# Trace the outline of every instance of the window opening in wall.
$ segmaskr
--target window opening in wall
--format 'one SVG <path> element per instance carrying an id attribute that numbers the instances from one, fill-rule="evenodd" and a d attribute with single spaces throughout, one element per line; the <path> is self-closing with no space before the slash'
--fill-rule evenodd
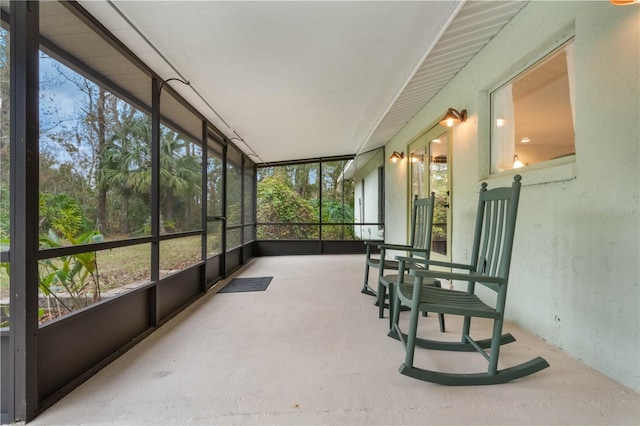
<path id="1" fill-rule="evenodd" d="M 420 199 L 428 197 L 428 186 L 426 185 L 425 172 L 425 167 L 427 155 L 426 156 L 427 147 L 423 144 L 410 151 L 410 171 L 411 199 L 417 196 Z"/>
<path id="2" fill-rule="evenodd" d="M 449 150 L 448 133 L 446 132 L 429 141 L 429 191 L 435 193 L 434 213 L 432 235 L 432 252 L 440 255 L 447 256 L 448 225 L 450 188 L 449 179 L 449 167 L 448 154 Z"/>
<path id="3" fill-rule="evenodd" d="M 571 39 L 526 70 L 508 83 L 491 93 L 492 124 L 491 129 L 491 174 L 571 156 L 575 154 L 575 136 L 574 132 L 575 112 L 574 43 Z"/>

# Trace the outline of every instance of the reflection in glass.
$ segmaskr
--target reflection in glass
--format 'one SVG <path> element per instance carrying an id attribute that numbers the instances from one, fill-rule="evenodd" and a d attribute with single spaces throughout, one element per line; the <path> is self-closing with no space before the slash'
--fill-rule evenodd
<path id="1" fill-rule="evenodd" d="M 411 200 L 416 196 L 420 199 L 424 198 L 428 196 L 428 188 L 425 187 L 425 162 L 426 156 L 425 147 L 421 146 L 411 152 L 409 157 L 411 182 Z"/>
<path id="2" fill-rule="evenodd" d="M 429 181 L 430 191 L 435 193 L 435 199 L 433 225 L 432 232 L 432 252 L 447 256 L 447 225 L 449 192 L 448 179 L 448 134 L 444 133 L 429 142 L 430 159 L 429 160 Z"/>
<path id="3" fill-rule="evenodd" d="M 575 135 L 574 131 L 575 113 L 575 99 L 574 44 L 572 40 L 555 50 L 514 79 L 491 94 L 491 111 L 492 115 L 491 134 L 491 174 L 515 168 L 573 155 L 575 151 Z"/>

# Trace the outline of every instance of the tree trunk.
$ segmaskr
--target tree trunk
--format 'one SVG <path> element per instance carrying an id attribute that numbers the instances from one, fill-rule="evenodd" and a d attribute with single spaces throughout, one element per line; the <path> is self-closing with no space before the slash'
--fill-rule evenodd
<path id="1" fill-rule="evenodd" d="M 129 203 L 129 196 L 122 196 L 121 204 L 120 233 L 129 233 L 129 221 L 128 217 Z"/>
<path id="2" fill-rule="evenodd" d="M 106 91 L 100 87 L 98 100 L 96 108 L 96 128 L 98 141 L 96 152 L 97 150 L 97 158 L 98 166 L 95 170 L 101 170 L 102 155 L 106 145 L 106 119 L 105 115 Z M 107 213 L 107 186 L 103 183 L 98 185 L 97 223 L 96 228 L 100 233 L 105 234 L 108 230 Z"/>

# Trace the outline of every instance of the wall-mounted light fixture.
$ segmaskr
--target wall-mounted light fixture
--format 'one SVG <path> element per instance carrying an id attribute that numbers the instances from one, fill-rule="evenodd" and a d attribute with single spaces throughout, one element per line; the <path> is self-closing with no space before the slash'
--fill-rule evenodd
<path id="1" fill-rule="evenodd" d="M 467 115 L 467 111 L 464 109 L 461 111 L 451 108 L 450 107 L 445 115 L 439 123 L 439 124 L 444 125 L 448 127 L 453 127 L 453 125 L 466 121 Z"/>
<path id="2" fill-rule="evenodd" d="M 610 0 L 610 3 L 617 6 L 622 6 L 640 3 L 640 0 Z"/>
<path id="3" fill-rule="evenodd" d="M 515 156 L 514 154 L 514 158 L 513 167 L 514 169 L 523 167 L 524 165 L 519 159 L 517 153 Z"/>
<path id="4" fill-rule="evenodd" d="M 404 153 L 400 152 L 394 151 L 390 157 L 389 158 L 390 161 L 394 163 L 395 163 L 403 159 L 404 157 Z"/>

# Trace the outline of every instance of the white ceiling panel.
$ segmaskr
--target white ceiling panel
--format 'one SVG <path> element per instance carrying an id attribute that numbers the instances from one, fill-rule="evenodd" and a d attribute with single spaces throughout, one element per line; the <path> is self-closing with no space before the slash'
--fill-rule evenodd
<path id="1" fill-rule="evenodd" d="M 465 65 L 526 2 L 470 1 L 439 1 L 280 2 L 156 1 L 81 1 L 82 5 L 163 78 L 179 77 L 191 81 L 190 87 L 171 81 L 173 87 L 230 138 L 238 134 L 247 142 L 234 141 L 244 152 L 257 154 L 256 162 L 268 162 L 353 154 L 383 145 Z"/>

